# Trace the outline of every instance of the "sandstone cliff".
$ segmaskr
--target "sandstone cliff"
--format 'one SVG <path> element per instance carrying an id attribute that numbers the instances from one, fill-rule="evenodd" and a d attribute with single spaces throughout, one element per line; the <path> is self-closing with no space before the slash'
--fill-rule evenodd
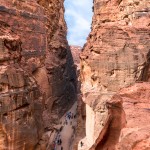
<path id="1" fill-rule="evenodd" d="M 145 150 L 150 148 L 150 128 L 149 123 L 150 119 L 149 112 L 150 107 L 149 98 L 149 77 L 150 37 L 150 0 L 94 0 L 94 14 L 92 24 L 92 30 L 84 47 L 81 56 L 81 68 L 82 88 L 83 100 L 86 105 L 86 137 L 82 140 L 84 144 L 82 149 L 111 150 L 115 149 L 122 150 Z"/>
<path id="2" fill-rule="evenodd" d="M 75 46 L 71 45 L 70 47 L 73 58 L 75 64 L 78 65 L 80 64 L 80 55 L 82 48 L 81 46 Z"/>
<path id="3" fill-rule="evenodd" d="M 0 124 L 0 149 L 3 150 L 7 149 L 10 150 L 21 150 L 46 149 L 46 141 L 43 142 L 39 141 L 42 137 L 43 133 L 48 130 L 53 130 L 53 127 L 59 123 L 59 120 L 62 116 L 72 105 L 76 99 L 76 80 L 75 69 L 69 47 L 66 38 L 66 25 L 63 17 L 64 13 L 63 0 L 0 0 L 0 115 L 1 119 Z"/>
<path id="4" fill-rule="evenodd" d="M 70 46 L 71 54 L 72 52 L 73 60 L 75 65 L 77 78 L 78 78 L 77 87 L 77 94 L 80 94 L 81 93 L 80 89 L 81 89 L 80 74 L 80 55 L 82 47 L 78 46 Z"/>

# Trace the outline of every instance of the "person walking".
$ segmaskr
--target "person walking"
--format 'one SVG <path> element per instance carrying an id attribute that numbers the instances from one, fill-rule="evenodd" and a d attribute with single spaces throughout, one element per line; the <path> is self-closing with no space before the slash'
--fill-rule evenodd
<path id="1" fill-rule="evenodd" d="M 59 146 L 60 144 L 60 140 L 58 138 L 57 143 Z"/>
<path id="2" fill-rule="evenodd" d="M 73 113 L 72 113 L 71 117 L 73 120 L 74 116 Z"/>
<path id="3" fill-rule="evenodd" d="M 72 125 L 72 121 L 70 121 L 70 125 Z"/>
<path id="4" fill-rule="evenodd" d="M 66 121 L 66 126 L 68 123 L 66 119 Z"/>
<path id="5" fill-rule="evenodd" d="M 62 140 L 60 138 L 59 142 L 61 146 L 62 143 Z"/>
<path id="6" fill-rule="evenodd" d="M 53 150 L 55 149 L 55 143 L 54 141 L 52 146 Z"/>
<path id="7" fill-rule="evenodd" d="M 81 148 L 83 146 L 83 142 L 81 140 L 80 146 L 81 144 Z"/>

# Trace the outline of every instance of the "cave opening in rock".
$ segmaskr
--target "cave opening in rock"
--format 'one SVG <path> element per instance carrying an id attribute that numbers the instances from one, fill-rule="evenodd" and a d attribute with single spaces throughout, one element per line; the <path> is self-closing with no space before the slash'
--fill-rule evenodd
<path id="1" fill-rule="evenodd" d="M 92 12 L 93 0 L 79 0 L 73 1 L 69 0 L 65 0 L 64 7 L 65 5 L 65 19 L 67 24 L 68 30 L 67 38 L 69 43 L 69 45 L 75 45 L 80 46 L 82 47 L 86 41 L 86 39 L 91 29 L 90 30 L 92 19 Z"/>

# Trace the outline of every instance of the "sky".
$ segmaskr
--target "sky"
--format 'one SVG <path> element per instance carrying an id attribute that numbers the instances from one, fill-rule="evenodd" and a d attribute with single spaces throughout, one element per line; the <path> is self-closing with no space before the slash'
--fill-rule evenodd
<path id="1" fill-rule="evenodd" d="M 86 40 L 87 37 L 90 31 L 91 24 L 92 20 L 92 12 L 93 0 L 65 0 L 65 19 L 67 23 L 68 31 L 67 40 L 68 38 L 69 45 L 74 45 L 83 46 L 85 44 Z"/>

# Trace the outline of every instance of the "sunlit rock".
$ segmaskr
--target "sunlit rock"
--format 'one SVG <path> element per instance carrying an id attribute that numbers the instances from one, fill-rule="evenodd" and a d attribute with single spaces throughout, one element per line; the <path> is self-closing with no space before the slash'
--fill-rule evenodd
<path id="1" fill-rule="evenodd" d="M 82 140 L 85 145 L 81 148 L 79 143 L 79 149 L 101 150 L 110 149 L 110 150 L 117 149 L 123 150 L 124 149 L 145 149 L 150 148 L 148 144 L 150 135 L 149 132 L 149 123 L 145 120 L 149 120 L 148 111 L 150 107 L 147 99 L 143 101 L 142 97 L 149 98 L 145 96 L 145 92 L 139 94 L 138 89 L 134 91 L 137 95 L 135 104 L 132 99 L 128 99 L 130 95 L 124 97 L 120 96 L 120 90 L 128 87 L 132 90 L 135 85 L 140 86 L 144 86 L 144 91 L 149 90 L 149 69 L 150 25 L 150 10 L 149 12 L 150 2 L 146 0 L 141 1 L 127 0 L 109 0 L 105 1 L 99 0 L 94 0 L 94 15 L 92 23 L 92 30 L 84 47 L 81 56 L 81 72 L 83 101 L 87 105 L 86 110 L 86 137 Z M 139 85 L 135 82 L 142 82 L 146 82 Z M 142 106 L 144 102 L 146 105 Z M 138 123 L 135 122 L 139 119 Z"/>

